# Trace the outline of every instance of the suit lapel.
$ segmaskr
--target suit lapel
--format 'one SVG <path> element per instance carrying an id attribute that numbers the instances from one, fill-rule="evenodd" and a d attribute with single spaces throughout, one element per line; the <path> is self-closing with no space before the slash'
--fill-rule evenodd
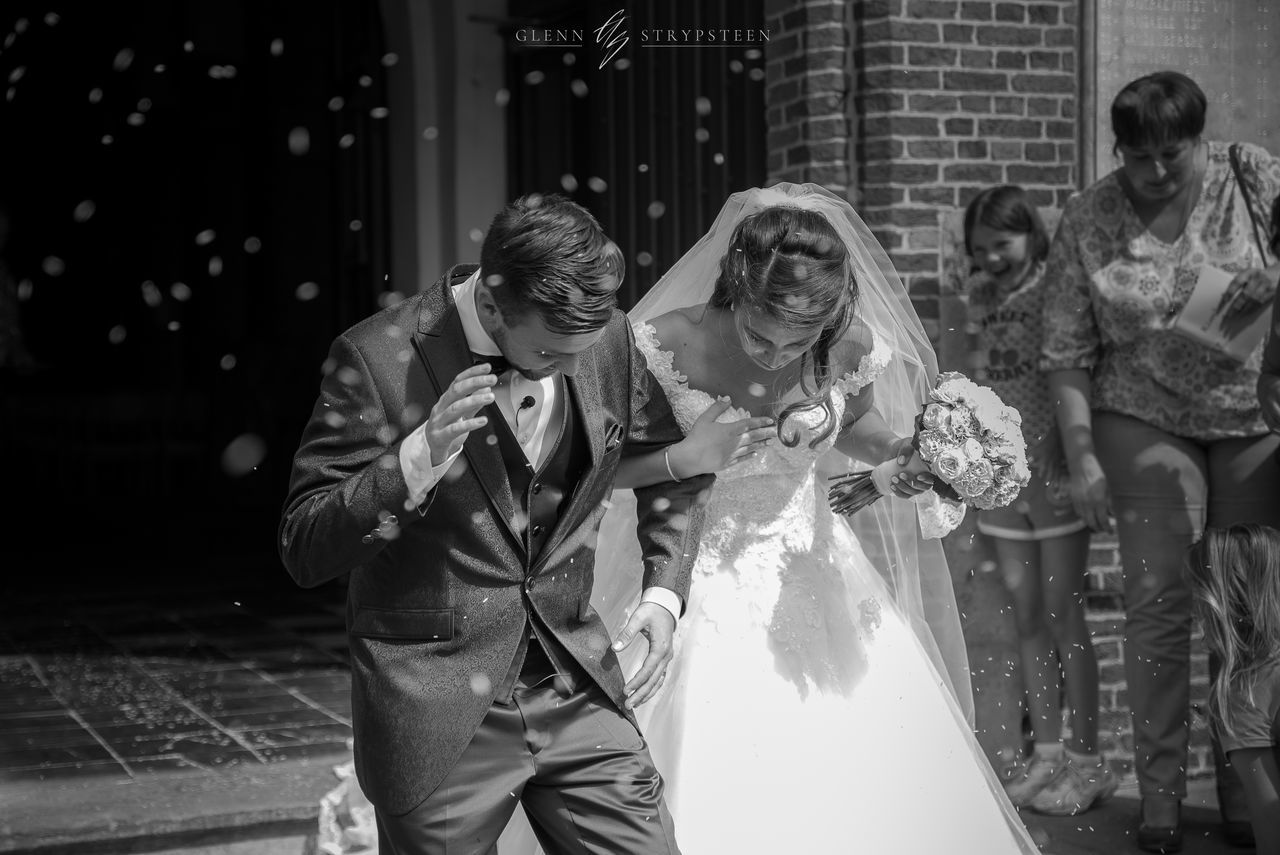
<path id="1" fill-rule="evenodd" d="M 432 380 L 437 396 L 442 395 L 457 374 L 471 365 L 471 356 L 451 293 L 451 286 L 458 276 L 470 275 L 474 267 L 461 266 L 453 268 L 441 281 L 440 287 L 424 301 L 414 345 Z M 516 544 L 523 552 L 524 544 L 517 527 L 513 496 L 498 443 L 493 413 L 487 413 L 489 420 L 485 426 L 471 432 L 464 444 L 463 455 Z"/>

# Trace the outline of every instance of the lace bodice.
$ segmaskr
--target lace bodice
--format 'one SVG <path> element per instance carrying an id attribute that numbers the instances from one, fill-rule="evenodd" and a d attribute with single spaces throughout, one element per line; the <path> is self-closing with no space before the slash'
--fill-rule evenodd
<path id="1" fill-rule="evenodd" d="M 790 417 L 783 429 L 799 432 L 799 443 L 789 448 L 776 440 L 757 456 L 719 473 L 711 499 L 702 548 L 703 552 L 731 554 L 739 548 L 759 548 L 761 539 L 781 538 L 786 549 L 807 549 L 812 543 L 816 514 L 828 511 L 815 490 L 815 470 L 818 459 L 834 446 L 836 431 L 812 448 L 810 442 L 821 429 L 827 413 L 821 407 L 800 412 Z M 654 328 L 645 322 L 635 326 L 637 344 L 665 392 L 682 429 L 687 433 L 701 414 L 716 400 L 709 393 L 689 386 L 687 376 L 675 369 L 673 353 L 662 348 Z M 877 335 L 870 352 L 861 359 L 857 369 L 842 376 L 832 387 L 832 403 L 837 421 L 843 418 L 845 397 L 863 388 L 884 370 L 890 356 L 888 347 Z M 722 423 L 748 418 L 751 413 L 731 404 L 717 419 Z"/>

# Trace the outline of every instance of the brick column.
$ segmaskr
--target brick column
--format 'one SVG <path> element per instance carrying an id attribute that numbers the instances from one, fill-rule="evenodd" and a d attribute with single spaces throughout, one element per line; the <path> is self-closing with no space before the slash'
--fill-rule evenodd
<path id="1" fill-rule="evenodd" d="M 850 118 L 846 110 L 850 94 L 849 55 L 849 31 L 845 24 L 846 7 L 842 0 L 765 0 L 766 25 L 772 31 L 766 54 L 766 114 L 768 129 L 768 184 L 784 181 L 817 183 L 841 195 L 851 190 L 850 143 Z"/>

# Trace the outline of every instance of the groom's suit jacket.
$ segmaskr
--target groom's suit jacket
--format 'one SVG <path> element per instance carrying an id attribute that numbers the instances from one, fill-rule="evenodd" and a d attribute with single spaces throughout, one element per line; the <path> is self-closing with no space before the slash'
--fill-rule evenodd
<path id="1" fill-rule="evenodd" d="M 375 805 L 395 815 L 409 811 L 434 790 L 470 741 L 511 669 L 532 618 L 622 710 L 624 682 L 604 625 L 590 604 L 598 525 L 622 457 L 652 451 L 682 438 L 669 403 L 636 347 L 626 315 L 616 310 L 599 342 L 582 353 L 576 377 L 566 378 L 578 434 L 584 434 L 589 462 L 577 483 L 568 485 L 556 520 L 541 549 L 530 555 L 498 443 L 494 418 L 467 438 L 463 452 L 419 507 L 412 506 L 398 458 L 401 439 L 424 420 L 441 394 L 471 359 L 450 289 L 475 269 L 460 265 L 429 289 L 358 324 L 333 341 L 320 394 L 295 459 L 279 534 L 279 551 L 296 582 L 310 587 L 350 572 L 347 616 L 353 676 L 352 699 L 358 779 Z M 644 586 L 664 586 L 686 597 L 700 532 L 703 501 L 713 479 L 705 476 L 638 490 L 638 533 L 644 557 Z"/>

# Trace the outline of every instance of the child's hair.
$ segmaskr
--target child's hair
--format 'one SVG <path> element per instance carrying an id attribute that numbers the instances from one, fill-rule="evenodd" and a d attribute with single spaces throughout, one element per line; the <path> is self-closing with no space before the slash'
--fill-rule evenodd
<path id="1" fill-rule="evenodd" d="M 806 396 L 786 407 L 778 418 L 778 436 L 785 446 L 798 445 L 799 432 L 784 433 L 787 418 L 798 412 L 822 407 L 826 414 L 824 428 L 810 441 L 813 447 L 829 436 L 838 424 L 829 393 L 834 381 L 830 361 L 830 350 L 850 326 L 858 289 L 844 242 L 822 213 L 788 206 L 767 207 L 743 219 L 735 228 L 709 302 L 717 308 L 748 307 L 761 312 L 790 330 L 821 330 L 814 347 L 802 357 L 801 387 Z M 803 371 L 807 360 L 812 360 L 816 388 L 809 388 Z"/>
<path id="2" fill-rule="evenodd" d="M 1045 260 L 1049 251 L 1050 237 L 1035 207 L 1029 200 L 1025 191 L 1018 185 L 1000 185 L 983 190 L 967 205 L 964 221 L 964 237 L 966 253 L 972 256 L 971 235 L 978 224 L 996 230 L 1030 235 L 1029 249 L 1032 260 L 1037 263 Z"/>
<path id="3" fill-rule="evenodd" d="M 1252 703 L 1255 679 L 1264 668 L 1280 662 L 1280 532 L 1266 525 L 1237 524 L 1222 528 L 1207 528 L 1201 540 L 1189 547 L 1185 563 L 1186 576 L 1193 595 L 1193 612 L 1203 628 L 1206 647 L 1220 658 L 1221 667 L 1210 689 L 1210 712 L 1228 734 L 1234 733 L 1229 700 L 1232 689 L 1242 691 Z"/>

